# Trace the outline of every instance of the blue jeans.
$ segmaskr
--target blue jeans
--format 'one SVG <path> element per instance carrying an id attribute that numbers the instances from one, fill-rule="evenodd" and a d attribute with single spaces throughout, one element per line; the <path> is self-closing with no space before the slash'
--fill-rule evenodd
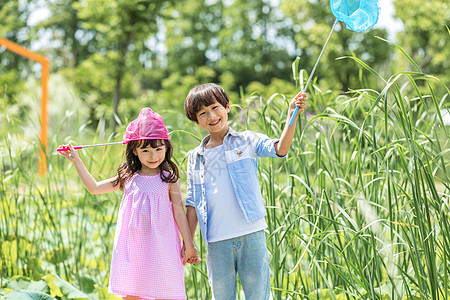
<path id="1" fill-rule="evenodd" d="M 268 260 L 268 255 L 264 230 L 234 238 L 216 242 L 208 243 L 207 248 L 207 265 L 209 282 L 211 286 L 214 300 L 236 300 L 237 278 L 238 273 L 245 296 L 246 300 L 268 300 L 270 297 L 270 272 Z"/>

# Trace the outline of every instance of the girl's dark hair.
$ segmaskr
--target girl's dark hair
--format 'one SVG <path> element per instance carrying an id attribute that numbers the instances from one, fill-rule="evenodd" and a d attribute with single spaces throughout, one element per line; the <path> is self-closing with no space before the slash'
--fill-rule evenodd
<path id="1" fill-rule="evenodd" d="M 125 153 L 125 161 L 117 168 L 117 178 L 113 182 L 113 186 L 119 185 L 119 189 L 124 189 L 125 183 L 137 172 L 143 167 L 137 155 L 135 155 L 133 150 L 140 148 L 145 148 L 150 145 L 153 148 L 157 148 L 163 144 L 166 146 L 166 152 L 164 161 L 159 165 L 161 179 L 165 182 L 170 183 L 176 183 L 179 177 L 179 172 L 177 166 L 172 160 L 173 148 L 169 140 L 155 139 L 146 139 L 142 140 L 129 141 Z"/>
<path id="2" fill-rule="evenodd" d="M 188 119 L 194 122 L 198 123 L 197 117 L 197 113 L 205 106 L 213 105 L 216 101 L 221 104 L 225 109 L 229 103 L 229 98 L 221 86 L 213 83 L 207 83 L 205 84 L 197 85 L 190 90 L 185 101 L 185 113 Z"/>

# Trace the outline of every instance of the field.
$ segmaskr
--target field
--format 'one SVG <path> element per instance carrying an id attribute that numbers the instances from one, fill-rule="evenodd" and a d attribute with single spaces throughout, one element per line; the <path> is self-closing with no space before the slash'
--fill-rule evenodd
<path id="1" fill-rule="evenodd" d="M 379 87 L 375 89 L 358 89 L 345 94 L 335 91 L 321 91 L 317 85 L 309 89 L 308 111 L 301 116 L 292 147 L 286 158 L 275 160 L 261 158 L 259 170 L 260 183 L 266 202 L 268 228 L 266 234 L 270 258 L 273 299 L 449 299 L 450 251 L 450 225 L 449 220 L 450 178 L 450 128 L 444 126 L 440 109 L 446 107 L 449 93 L 437 96 L 434 92 L 436 86 L 443 87 L 438 79 L 426 74 L 400 49 L 414 71 L 402 72 L 385 78 L 357 58 L 347 58 L 349 62 L 359 64 L 365 76 L 378 77 Z M 71 141 L 75 144 L 88 144 L 121 140 L 122 134 L 113 135 L 100 123 L 95 130 L 90 126 L 85 113 L 74 105 L 66 107 L 52 122 L 48 157 L 48 174 L 41 178 L 37 173 L 38 146 L 36 112 L 30 111 L 20 118 L 2 114 L 0 193 L 1 202 L 0 225 L 0 264 L 1 280 L 0 299 L 116 299 L 107 293 L 108 275 L 116 219 L 121 196 L 120 192 L 94 196 L 85 191 L 72 166 L 54 151 L 58 145 Z M 288 98 L 280 93 L 267 98 L 254 94 L 243 94 L 230 111 L 230 126 L 236 130 L 251 130 L 264 133 L 273 138 L 279 137 L 286 121 Z M 162 106 L 153 108 L 163 116 L 175 148 L 175 155 L 182 172 L 182 186 L 185 190 L 185 170 L 188 151 L 196 146 L 205 133 L 185 118 L 181 107 L 177 110 L 167 110 Z M 122 158 L 122 146 L 112 146 L 107 148 L 82 150 L 81 157 L 96 179 L 111 177 Z M 206 263 L 185 267 L 187 295 L 189 299 L 211 299 L 206 272 Z M 202 258 L 206 258 L 205 248 L 198 232 L 195 241 Z M 304 84 L 294 67 L 297 86 Z M 122 120 L 121 133 L 129 120 Z M 239 299 L 245 299 L 239 287 Z M 60 91 L 75 98 L 70 91 Z"/>

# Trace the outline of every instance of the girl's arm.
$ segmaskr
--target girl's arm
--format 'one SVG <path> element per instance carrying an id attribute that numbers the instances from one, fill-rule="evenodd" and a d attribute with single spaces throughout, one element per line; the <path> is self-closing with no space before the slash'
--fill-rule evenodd
<path id="1" fill-rule="evenodd" d="M 306 107 L 306 99 L 307 95 L 303 93 L 295 96 L 290 102 L 288 114 L 286 124 L 283 132 L 278 143 L 275 144 L 276 152 L 278 156 L 285 156 L 289 150 L 294 136 L 297 120 L 301 112 L 303 112 Z M 295 109 L 295 107 L 299 107 L 299 111 L 295 118 L 293 125 L 289 126 L 290 119 Z"/>
<path id="2" fill-rule="evenodd" d="M 181 195 L 180 184 L 178 180 L 177 182 L 169 184 L 169 191 L 171 202 L 172 200 L 174 217 L 181 234 L 183 238 L 183 243 L 186 250 L 186 259 L 191 262 L 189 259 L 193 258 L 192 262 L 195 263 L 199 261 L 198 256 L 198 251 L 194 245 L 193 240 L 189 226 L 184 209 Z"/>
<path id="3" fill-rule="evenodd" d="M 116 177 L 111 178 L 98 182 L 92 176 L 85 167 L 76 150 L 74 150 L 72 145 L 70 144 L 65 147 L 69 147 L 70 150 L 64 151 L 59 152 L 75 165 L 74 166 L 83 184 L 86 188 L 91 194 L 100 194 L 115 191 L 119 189 L 119 185 L 113 186 L 113 182 Z"/>

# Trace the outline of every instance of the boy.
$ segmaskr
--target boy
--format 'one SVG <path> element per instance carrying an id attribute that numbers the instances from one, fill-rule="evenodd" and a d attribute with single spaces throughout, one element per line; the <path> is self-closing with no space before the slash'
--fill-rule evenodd
<path id="1" fill-rule="evenodd" d="M 230 106 L 228 96 L 219 85 L 208 83 L 191 88 L 185 102 L 185 111 L 188 118 L 209 132 L 198 147 L 191 152 L 188 158 L 186 212 L 192 236 L 194 236 L 198 221 L 207 249 L 207 267 L 209 280 L 215 300 L 230 300 L 236 298 L 236 274 L 238 274 L 247 300 L 265 300 L 270 298 L 270 274 L 264 229 L 268 227 L 264 218 L 266 214 L 257 176 L 258 168 L 257 161 L 259 157 L 284 157 L 289 149 L 294 135 L 296 123 L 292 126 L 288 125 L 295 107 L 299 107 L 299 113 L 306 108 L 305 94 L 298 94 L 290 103 L 286 126 L 279 140 L 273 140 L 264 135 L 249 131 L 237 132 L 230 128 L 227 123 Z"/>

